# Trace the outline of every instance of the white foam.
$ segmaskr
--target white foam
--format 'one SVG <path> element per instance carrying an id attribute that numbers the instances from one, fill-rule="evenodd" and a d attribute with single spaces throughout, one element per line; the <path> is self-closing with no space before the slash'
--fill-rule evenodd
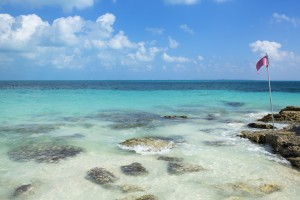
<path id="1" fill-rule="evenodd" d="M 164 148 L 153 148 L 146 146 L 141 145 L 137 145 L 133 147 L 130 147 L 122 145 L 119 144 L 118 146 L 122 149 L 127 150 L 134 151 L 139 154 L 146 155 L 163 154 L 169 153 L 171 149 L 173 146 L 173 142 L 172 142 Z"/>

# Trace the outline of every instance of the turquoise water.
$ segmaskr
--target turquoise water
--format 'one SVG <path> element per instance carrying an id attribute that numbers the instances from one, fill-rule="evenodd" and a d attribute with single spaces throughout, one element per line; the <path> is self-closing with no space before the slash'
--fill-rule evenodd
<path id="1" fill-rule="evenodd" d="M 241 130 L 247 130 L 246 124 L 253 121 L 269 112 L 269 94 L 266 82 L 230 82 L 210 81 L 172 82 L 141 82 L 137 81 L 129 82 L 107 81 L 100 82 L 86 81 L 71 82 L 0 82 L 0 199 L 11 199 L 15 188 L 24 184 L 31 184 L 35 187 L 30 193 L 19 198 L 36 199 L 119 199 L 151 193 L 161 199 L 233 199 L 237 197 L 244 199 L 298 199 L 300 193 L 297 187 L 300 183 L 300 173 L 291 167 L 286 160 L 269 152 L 269 148 L 257 145 L 236 136 Z M 20 162 L 11 158 L 8 153 L 21 146 L 40 145 L 46 143 L 54 143 L 79 147 L 85 150 L 79 154 L 55 163 L 37 162 L 33 160 Z M 127 139 L 146 136 L 178 137 L 184 141 L 176 148 L 158 152 L 146 152 L 138 148 L 133 152 L 121 149 L 118 144 Z M 119 179 L 115 185 L 131 184 L 145 188 L 144 192 L 125 194 L 119 190 L 109 189 L 93 183 L 85 178 L 87 171 L 95 167 L 102 167 L 114 173 Z M 274 82 L 273 87 L 273 99 L 275 112 L 288 105 L 300 106 L 300 82 Z M 184 162 L 203 166 L 205 171 L 180 175 L 170 175 L 167 171 L 167 163 L 156 159 L 160 154 L 183 158 Z M 280 186 L 280 190 L 270 194 L 233 189 L 227 186 L 236 183 L 244 183 L 256 188 L 262 184 L 275 184 Z M 133 177 L 122 174 L 120 166 L 130 164 L 137 161 L 149 170 L 149 175 L 141 177 Z M 185 120 L 168 120 L 161 117 L 165 115 L 185 115 L 189 118 Z M 139 122 L 144 126 L 133 127 L 121 126 Z M 285 124 L 276 124 L 281 128 Z"/>

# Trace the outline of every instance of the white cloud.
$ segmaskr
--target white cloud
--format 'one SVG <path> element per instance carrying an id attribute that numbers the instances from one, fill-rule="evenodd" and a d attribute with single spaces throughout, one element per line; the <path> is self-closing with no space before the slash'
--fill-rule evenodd
<path id="1" fill-rule="evenodd" d="M 17 0 L 0 0 L 0 5 L 18 5 L 25 6 L 28 8 L 39 8 L 47 6 L 58 6 L 62 7 L 63 10 L 67 12 L 70 12 L 75 9 L 82 10 L 89 7 L 93 6 L 96 0 L 71 0 L 73 1 L 67 0 L 21 0 L 23 1 Z"/>
<path id="2" fill-rule="evenodd" d="M 194 34 L 195 32 L 186 24 L 182 24 L 181 26 L 180 24 L 180 29 L 184 31 L 185 32 L 189 33 L 190 34 Z"/>
<path id="3" fill-rule="evenodd" d="M 191 5 L 195 4 L 201 1 L 199 0 L 165 0 L 166 3 L 173 4 L 178 4 Z"/>
<path id="4" fill-rule="evenodd" d="M 275 21 L 275 22 L 279 23 L 283 22 L 290 23 L 294 25 L 296 28 L 299 24 L 300 26 L 300 19 L 298 18 L 293 18 L 288 16 L 284 14 L 279 14 L 275 12 L 272 16 Z"/>
<path id="5" fill-rule="evenodd" d="M 166 62 L 172 62 L 185 63 L 190 62 L 190 59 L 183 57 L 169 56 L 165 51 L 162 57 L 162 59 Z"/>
<path id="6" fill-rule="evenodd" d="M 178 47 L 179 45 L 179 43 L 171 37 L 168 37 L 169 43 L 170 48 L 174 49 Z"/>
<path id="7" fill-rule="evenodd" d="M 288 58 L 289 59 L 293 59 L 295 55 L 294 54 L 293 52 L 285 51 L 281 50 L 282 45 L 280 43 L 276 42 L 267 41 L 263 41 L 257 40 L 259 41 L 254 42 L 249 45 L 252 51 L 260 53 L 261 56 L 265 55 L 265 53 L 268 53 L 269 58 L 275 61 L 281 61 Z"/>
<path id="8" fill-rule="evenodd" d="M 21 66 L 30 63 L 31 66 L 50 66 L 58 68 L 81 68 L 93 65 L 110 67 L 129 64 L 130 66 L 133 62 L 136 66 L 141 62 L 150 62 L 154 59 L 156 54 L 161 50 L 152 43 L 141 42 L 137 43 L 130 40 L 122 29 L 115 34 L 113 28 L 116 18 L 113 14 L 108 13 L 101 16 L 96 21 L 85 20 L 79 16 L 68 17 L 55 19 L 52 24 L 42 20 L 38 15 L 24 15 L 16 17 L 6 14 L 0 14 L 0 57 L 11 57 L 14 59 L 0 59 L 0 66 L 3 64 L 7 65 L 11 62 L 11 66 Z"/>
<path id="9" fill-rule="evenodd" d="M 196 58 L 200 61 L 203 61 L 204 60 L 203 56 L 200 55 Z"/>

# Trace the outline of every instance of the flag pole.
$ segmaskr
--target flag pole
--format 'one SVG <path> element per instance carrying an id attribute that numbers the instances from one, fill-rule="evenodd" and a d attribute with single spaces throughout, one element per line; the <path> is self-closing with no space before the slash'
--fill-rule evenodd
<path id="1" fill-rule="evenodd" d="M 275 125 L 274 127 L 274 122 L 273 107 L 272 98 L 271 87 L 270 80 L 269 65 L 269 61 L 267 67 L 266 65 L 268 77 L 269 88 L 270 98 L 270 107 L 272 116 L 273 128 L 274 130 Z M 268 57 L 267 52 L 266 54 L 267 59 Z"/>

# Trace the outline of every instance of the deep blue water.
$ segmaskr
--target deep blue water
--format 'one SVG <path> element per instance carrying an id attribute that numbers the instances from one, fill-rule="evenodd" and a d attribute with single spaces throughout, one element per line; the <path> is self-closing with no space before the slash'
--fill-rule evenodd
<path id="1" fill-rule="evenodd" d="M 231 90 L 247 92 L 264 92 L 268 91 L 268 81 L 0 81 L 0 89 L 21 89 L 52 90 L 67 89 L 71 90 L 82 89 L 109 90 L 130 90 L 134 91 L 155 90 Z M 300 93 L 300 81 L 272 81 L 271 84 L 273 92 L 277 92 Z"/>

